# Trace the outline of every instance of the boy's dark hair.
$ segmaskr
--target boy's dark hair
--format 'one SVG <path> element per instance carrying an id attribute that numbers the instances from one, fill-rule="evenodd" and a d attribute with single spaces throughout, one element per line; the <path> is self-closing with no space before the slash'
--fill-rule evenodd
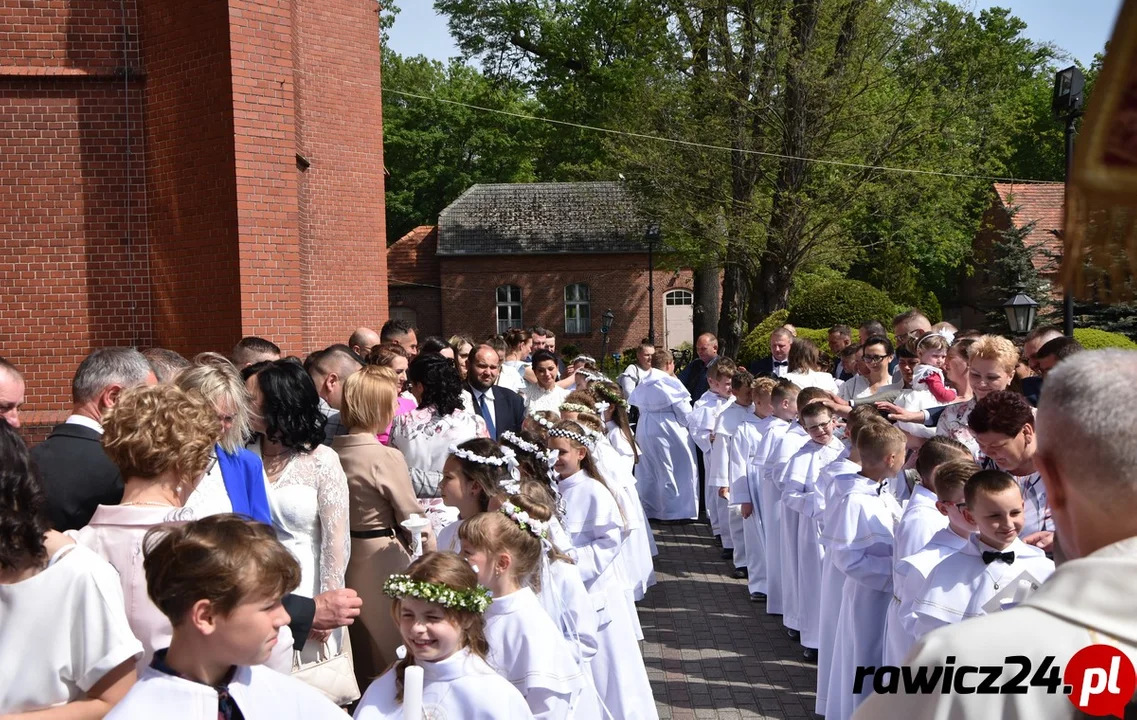
<path id="1" fill-rule="evenodd" d="M 178 525 L 163 525 L 151 529 L 144 538 L 144 569 L 149 597 L 174 627 L 178 626 L 195 603 L 202 599 L 210 600 L 216 614 L 227 615 L 243 602 L 280 599 L 300 585 L 301 575 L 298 562 L 280 542 L 270 526 L 232 514 L 221 514 Z"/>
<path id="2" fill-rule="evenodd" d="M 739 369 L 733 374 L 731 383 L 733 391 L 737 391 L 745 387 L 750 387 L 755 377 L 746 369 Z"/>
<path id="3" fill-rule="evenodd" d="M 935 493 L 934 478 L 934 472 L 937 467 L 949 462 L 971 458 L 971 453 L 964 444 L 952 438 L 937 435 L 929 439 L 919 450 L 916 462 L 916 469 L 921 479 L 922 484 L 931 491 Z"/>
<path id="4" fill-rule="evenodd" d="M 1006 490 L 1012 487 L 1020 489 L 1018 483 L 1012 475 L 1000 470 L 981 470 L 973 475 L 967 482 L 964 489 L 965 501 L 968 507 L 973 509 L 979 495 L 992 495 Z"/>
<path id="5" fill-rule="evenodd" d="M 712 376 L 717 380 L 732 378 L 738 367 L 730 358 L 720 356 L 711 361 L 710 367 L 708 369 L 708 377 Z"/>

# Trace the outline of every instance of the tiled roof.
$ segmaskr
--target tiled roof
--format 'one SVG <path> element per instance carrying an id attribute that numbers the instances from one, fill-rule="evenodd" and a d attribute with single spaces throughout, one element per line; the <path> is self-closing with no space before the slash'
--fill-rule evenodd
<path id="1" fill-rule="evenodd" d="M 631 195 L 620 182 L 582 182 L 576 183 L 484 184 L 474 185 L 441 213 L 439 219 L 438 255 L 471 255 L 647 252 L 644 236 L 647 223 L 637 215 Z"/>
<path id="2" fill-rule="evenodd" d="M 401 238 L 387 249 L 387 261 L 389 282 L 400 284 L 421 284 L 437 286 L 440 282 L 440 265 L 437 255 L 438 232 L 435 226 L 419 226 Z"/>
<path id="3" fill-rule="evenodd" d="M 1055 272 L 1063 250 L 1062 235 L 1064 220 L 1065 183 L 1026 183 L 1022 184 L 996 183 L 994 187 L 1004 207 L 1008 209 L 1018 208 L 1012 220 L 1018 229 L 1035 222 L 1026 239 L 1027 245 L 1040 248 L 1032 257 L 1032 261 L 1038 271 Z"/>

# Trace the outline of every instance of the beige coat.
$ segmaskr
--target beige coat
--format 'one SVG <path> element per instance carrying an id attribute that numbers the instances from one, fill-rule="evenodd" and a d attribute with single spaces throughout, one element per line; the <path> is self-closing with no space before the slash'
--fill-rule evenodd
<path id="1" fill-rule="evenodd" d="M 1017 608 L 969 620 L 928 633 L 910 652 L 907 666 L 945 666 L 947 656 L 955 656 L 955 668 L 965 665 L 998 665 L 1004 667 L 996 685 L 1008 682 L 1019 670 L 1019 666 L 1004 664 L 1004 657 L 1026 655 L 1032 662 L 1031 674 L 1024 679 L 1027 686 L 1045 656 L 1054 656 L 1056 665 L 1063 670 L 1074 653 L 1091 644 L 1108 644 L 1119 648 L 1137 665 L 1137 615 L 1133 610 L 1133 599 L 1137 592 L 1137 536 L 1112 544 L 1084 558 L 1063 562 L 1040 588 Z M 1001 718 L 1005 720 L 1063 720 L 1074 717 L 1075 708 L 1059 688 L 1056 694 L 1048 694 L 1045 687 L 1030 686 L 1027 693 L 990 695 L 949 693 L 911 694 L 873 695 L 861 705 L 854 717 L 858 719 L 901 718 L 916 720 L 949 720 L 977 718 Z M 968 674 L 965 686 L 975 687 L 982 678 Z"/>
<path id="2" fill-rule="evenodd" d="M 346 572 L 346 586 L 357 591 L 363 601 L 361 616 L 350 628 L 354 662 L 360 687 L 365 687 L 396 660 L 395 651 L 403 642 L 391 614 L 391 601 L 381 590 L 389 575 L 406 571 L 411 557 L 399 536 L 362 539 L 352 537 L 351 553 Z M 338 454 L 349 485 L 349 514 L 351 532 L 393 528 L 406 537 L 399 524 L 413 514 L 421 514 L 422 510 L 412 488 L 406 462 L 399 451 L 382 445 L 374 435 L 364 433 L 336 436 L 332 447 Z M 424 548 L 433 550 L 433 538 L 429 538 Z"/>

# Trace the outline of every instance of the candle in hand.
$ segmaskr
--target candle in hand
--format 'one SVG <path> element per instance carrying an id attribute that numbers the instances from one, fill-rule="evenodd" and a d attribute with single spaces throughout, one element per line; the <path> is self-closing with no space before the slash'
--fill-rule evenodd
<path id="1" fill-rule="evenodd" d="M 422 702 L 424 677 L 422 668 L 411 664 L 405 670 L 403 688 L 403 720 L 422 720 Z"/>

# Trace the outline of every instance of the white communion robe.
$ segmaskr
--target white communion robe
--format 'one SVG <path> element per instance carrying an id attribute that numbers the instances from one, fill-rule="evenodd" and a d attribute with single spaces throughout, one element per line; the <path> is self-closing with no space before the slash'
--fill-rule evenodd
<path id="1" fill-rule="evenodd" d="M 424 671 L 423 706 L 423 718 L 460 718 L 467 720 L 529 719 L 533 718 L 525 699 L 511 683 L 492 669 L 486 662 L 466 649 L 461 649 L 446 659 L 436 662 L 415 661 Z M 396 700 L 396 669 L 392 668 L 375 680 L 365 691 L 353 716 L 353 720 L 403 720 L 403 705 Z M 216 720 L 216 707 L 210 719 Z M 337 709 L 341 720 L 344 716 L 343 711 Z"/>
<path id="2" fill-rule="evenodd" d="M 828 534 L 835 522 L 834 515 L 847 494 L 851 491 L 860 477 L 860 466 L 848 459 L 849 451 L 847 447 L 837 459 L 822 471 L 819 482 L 826 501 L 821 526 L 821 543 L 823 547 L 820 614 L 820 645 L 818 649 L 818 667 L 815 711 L 820 715 L 824 715 L 835 644 L 835 637 L 845 585 L 845 575 L 833 565 L 831 546 L 832 540 Z"/>
<path id="3" fill-rule="evenodd" d="M 1003 552 L 1014 552 L 1014 562 L 1009 564 L 999 560 L 984 564 L 982 552 L 996 550 L 979 539 L 976 532 L 962 549 L 939 562 L 928 576 L 923 587 L 912 604 L 912 612 L 916 615 L 912 628 L 917 639 L 939 627 L 988 614 L 984 607 L 993 597 L 1012 583 L 1024 572 L 1028 572 L 1038 583 L 1044 582 L 1054 571 L 1054 563 L 1038 548 L 1026 544 L 1017 537 Z"/>
<path id="4" fill-rule="evenodd" d="M 485 612 L 485 634 L 489 649 L 488 663 L 522 693 L 533 716 L 539 720 L 565 720 L 575 717 L 600 717 L 599 703 L 591 681 L 575 658 L 575 651 L 548 615 L 530 588 L 522 588 L 506 596 L 495 597 Z"/>
<path id="5" fill-rule="evenodd" d="M 748 567 L 749 549 L 746 544 L 743 520 L 734 497 L 730 490 L 740 478 L 745 478 L 754 450 L 751 443 L 752 436 L 746 428 L 756 426 L 759 420 L 754 414 L 752 406 L 742 406 L 735 402 L 730 405 L 718 416 L 713 434 L 714 438 L 706 464 L 706 483 L 717 499 L 719 489 L 728 488 L 726 520 L 726 531 L 731 537 L 731 545 L 734 549 L 733 563 L 736 568 Z"/>
<path id="6" fill-rule="evenodd" d="M 826 718 L 830 720 L 847 720 L 871 690 L 871 684 L 858 694 L 852 692 L 857 667 L 881 666 L 885 617 L 892 590 L 892 554 L 895 528 L 902 511 L 895 498 L 876 482 L 861 476 L 833 514 L 833 526 L 826 530 L 831 539 L 830 549 L 835 567 L 846 576 L 845 597 L 840 609 L 827 695 Z"/>
<path id="7" fill-rule="evenodd" d="M 646 536 L 648 540 L 651 557 L 658 556 L 658 550 L 639 497 L 637 483 L 635 476 L 635 468 L 639 458 L 631 443 L 620 428 L 612 420 L 606 423 L 608 441 L 617 454 L 622 465 L 630 476 L 631 487 L 635 490 L 636 501 L 634 508 L 647 529 Z M 654 572 L 652 569 L 649 585 L 655 585 Z"/>
<path id="8" fill-rule="evenodd" d="M 315 689 L 301 681 L 263 666 L 239 666 L 228 687 L 229 693 L 246 720 L 343 720 L 344 712 Z M 211 686 L 166 674 L 147 666 L 125 697 L 105 716 L 107 720 L 151 720 L 156 717 L 165 720 L 216 720 L 218 716 L 218 691 Z"/>
<path id="9" fill-rule="evenodd" d="M 800 643 L 807 648 L 818 649 L 820 642 L 820 596 L 823 552 L 820 542 L 820 522 L 824 507 L 824 499 L 818 486 L 818 479 L 824 469 L 842 454 L 845 445 L 833 437 L 828 444 L 822 445 L 810 440 L 788 462 L 782 476 L 783 495 L 782 554 L 783 624 L 800 632 Z"/>
<path id="10" fill-rule="evenodd" d="M 777 445 L 790 428 L 790 422 L 772 416 L 771 420 L 753 461 L 757 481 L 751 485 L 757 485 L 759 493 L 757 500 L 762 515 L 763 533 L 763 545 L 766 554 L 765 563 L 767 582 L 764 592 L 767 596 L 766 603 L 767 614 L 779 615 L 782 611 L 781 597 L 780 550 L 780 533 L 782 509 L 780 498 L 780 493 L 776 493 L 767 468 Z"/>
<path id="11" fill-rule="evenodd" d="M 928 575 L 940 561 L 963 548 L 968 542 L 970 532 L 967 537 L 960 536 L 949 526 L 936 533 L 922 550 L 900 560 L 894 568 L 894 590 L 886 622 L 884 664 L 900 665 L 917 639 L 913 632 L 916 617 L 912 613 L 912 604 L 923 587 Z"/>
<path id="12" fill-rule="evenodd" d="M 624 541 L 624 525 L 616 499 L 606 488 L 583 470 L 559 481 L 559 489 L 565 504 L 563 522 L 574 547 L 571 553 L 598 614 L 598 650 L 591 664 L 595 685 L 601 701 L 614 718 L 658 718 L 650 684 L 634 631 L 636 620 L 629 616 L 629 608 L 619 576 L 618 556 Z"/>
<path id="13" fill-rule="evenodd" d="M 769 575 L 769 590 L 767 601 L 767 614 L 784 614 L 785 604 L 782 567 L 794 559 L 786 557 L 786 549 L 783 544 L 784 534 L 781 528 L 785 518 L 785 509 L 782 500 L 782 476 L 789 461 L 809 440 L 808 434 L 796 420 L 789 425 L 784 434 L 776 440 L 763 466 L 763 482 L 767 494 L 763 496 L 764 504 L 777 507 L 776 527 L 767 526 L 767 562 Z M 776 565 L 778 575 L 774 575 Z M 769 604 L 772 597 L 774 605 Z"/>
<path id="14" fill-rule="evenodd" d="M 587 669 L 598 649 L 598 616 L 575 564 L 563 561 L 543 562 L 543 570 L 541 574 L 541 586 L 538 598 L 542 606 L 567 640 L 575 646 L 573 657 Z"/>
<path id="15" fill-rule="evenodd" d="M 695 403 L 688 419 L 688 426 L 691 437 L 703 457 L 705 472 L 708 468 L 712 446 L 712 438 L 719 416 L 734 404 L 732 395 L 721 397 L 708 389 Z M 713 534 L 720 536 L 724 549 L 734 548 L 729 531 L 727 512 L 728 504 L 726 500 L 718 496 L 717 489 L 712 487 L 708 479 L 705 485 L 704 501 Z"/>
<path id="16" fill-rule="evenodd" d="M 629 402 L 641 410 L 636 430 L 636 439 L 642 456 L 635 469 L 637 488 L 645 514 L 649 519 L 668 520 L 697 519 L 699 514 L 699 479 L 694 447 L 687 426 L 687 417 L 691 411 L 689 393 L 679 380 L 662 372 L 654 372 L 632 392 Z"/>
<path id="17" fill-rule="evenodd" d="M 776 418 L 770 416 L 741 425 L 737 440 L 743 454 L 748 456 L 745 472 L 734 480 L 730 489 L 732 506 L 736 504 L 741 518 L 741 504 L 749 504 L 753 507 L 750 517 L 743 520 L 743 541 L 747 549 L 746 560 L 748 593 L 766 595 L 768 590 L 767 566 L 760 480 L 761 468 L 755 463 L 761 446 L 770 426 Z"/>
<path id="18" fill-rule="evenodd" d="M 1132 611 L 1133 598 L 1137 593 L 1137 536 L 1104 547 L 1083 558 L 1065 561 L 1037 591 L 1013 609 L 942 628 L 925 636 L 911 651 L 909 666 L 945 666 L 947 656 L 956 656 L 956 664 L 1004 666 L 1007 656 L 1024 655 L 1031 659 L 1036 672 L 1045 657 L 1054 656 L 1055 667 L 1066 668 L 1073 654 L 1091 644 L 1109 644 L 1119 649 L 1137 665 L 1137 618 Z M 1049 693 L 1047 687 L 1025 682 L 1025 694 L 972 694 L 951 693 L 875 695 L 863 705 L 857 717 L 864 720 L 880 718 L 910 718 L 914 720 L 950 720 L 954 718 L 1002 718 L 1006 720 L 1068 720 L 1074 712 L 1068 697 L 1061 692 Z M 971 679 L 965 684 L 974 688 L 977 680 Z"/>
<path id="19" fill-rule="evenodd" d="M 627 519 L 628 537 L 621 553 L 625 576 L 632 602 L 642 599 L 648 587 L 655 584 L 653 556 L 654 544 L 651 530 L 640 501 L 634 472 L 635 460 L 630 444 L 617 427 L 614 432 L 608 434 L 596 442 L 596 460 L 602 461 L 601 472 L 614 488 L 619 488 L 618 501 Z"/>

